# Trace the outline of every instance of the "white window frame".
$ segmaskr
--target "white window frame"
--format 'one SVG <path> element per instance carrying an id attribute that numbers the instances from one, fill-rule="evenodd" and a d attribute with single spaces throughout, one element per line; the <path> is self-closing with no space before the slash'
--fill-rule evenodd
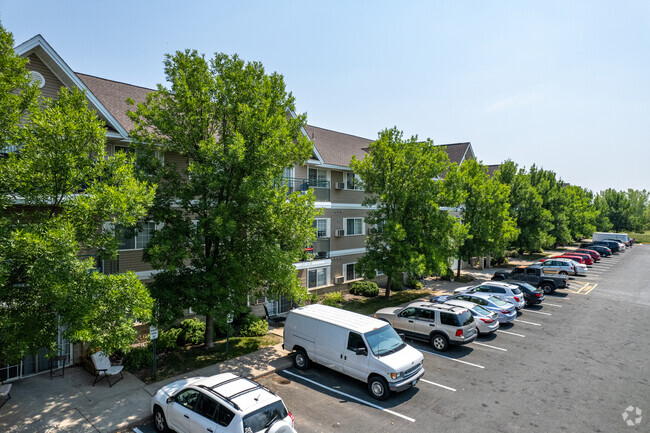
<path id="1" fill-rule="evenodd" d="M 342 265 L 342 271 L 344 279 L 344 282 L 356 281 L 357 280 L 362 279 L 362 278 L 358 273 L 356 269 L 356 263 L 358 262 L 354 262 L 350 263 L 346 263 Z M 348 266 L 353 264 L 354 268 L 354 278 L 350 279 L 347 278 L 347 266 Z"/>
<path id="2" fill-rule="evenodd" d="M 343 222 L 344 236 L 360 236 L 365 235 L 366 231 L 365 221 L 363 217 L 351 217 L 349 218 L 343 218 Z M 361 233 L 356 234 L 349 234 L 347 228 L 348 228 L 347 221 L 353 219 L 360 219 L 361 221 Z"/>
<path id="3" fill-rule="evenodd" d="M 316 289 L 321 287 L 325 287 L 330 285 L 331 266 L 325 266 L 323 267 L 318 267 L 310 268 L 306 269 L 306 285 L 307 289 Z M 318 272 L 320 270 L 324 270 L 325 276 L 325 285 L 317 285 L 310 288 L 309 281 L 310 283 L 309 274 L 310 271 L 314 271 Z M 318 273 L 315 281 L 318 282 Z"/>
<path id="4" fill-rule="evenodd" d="M 348 188 L 348 176 L 352 175 L 355 181 L 359 178 L 357 174 L 353 172 L 344 172 L 344 188 L 345 190 L 356 191 L 363 191 L 363 189 L 361 188 L 356 186 L 356 182 L 354 182 L 355 186 L 354 188 Z"/>
<path id="5" fill-rule="evenodd" d="M 312 167 L 307 167 L 307 181 L 311 180 L 309 174 L 310 170 L 315 170 L 317 173 L 316 178 L 318 181 L 318 171 L 321 171 L 325 173 L 325 180 L 331 184 L 330 171 L 322 168 Z M 314 188 L 318 188 L 327 189 L 327 187 L 313 186 L 310 187 Z"/>
<path id="6" fill-rule="evenodd" d="M 134 235 L 134 248 L 120 248 L 120 246 L 118 246 L 118 251 L 132 251 L 143 250 L 146 248 L 146 244 L 143 248 L 138 248 L 138 237 L 139 231 L 135 231 L 137 232 Z M 159 230 L 161 230 L 160 229 L 162 225 L 160 224 L 156 224 L 152 221 L 142 221 L 143 224 L 154 224 L 153 232 L 151 233 L 152 237 L 154 232 Z"/>
<path id="7" fill-rule="evenodd" d="M 323 239 L 324 238 L 330 238 L 331 236 L 331 219 L 329 218 L 316 218 L 315 221 L 316 221 L 317 239 L 319 238 Z M 325 221 L 325 232 L 326 232 L 325 236 L 318 236 L 318 227 L 317 223 L 320 219 L 320 221 Z"/>

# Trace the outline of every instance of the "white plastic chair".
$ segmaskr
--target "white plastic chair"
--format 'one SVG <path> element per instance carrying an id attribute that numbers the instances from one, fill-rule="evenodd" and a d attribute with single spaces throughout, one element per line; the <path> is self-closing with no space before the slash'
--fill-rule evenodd
<path id="1" fill-rule="evenodd" d="M 123 375 L 122 371 L 124 367 L 122 366 L 112 366 L 110 360 L 103 351 L 98 351 L 91 356 L 95 368 L 96 374 L 95 380 L 93 383 L 93 387 L 99 381 L 104 378 L 106 378 L 108 382 L 110 388 L 114 384 L 123 379 Z M 120 378 L 111 383 L 110 376 L 117 376 L 119 373 Z"/>

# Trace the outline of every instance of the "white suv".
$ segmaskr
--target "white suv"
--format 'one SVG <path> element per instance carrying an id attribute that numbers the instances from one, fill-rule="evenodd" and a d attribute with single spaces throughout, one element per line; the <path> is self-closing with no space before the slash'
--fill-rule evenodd
<path id="1" fill-rule="evenodd" d="M 226 433 L 255 433 L 259 432 L 278 433 L 295 433 L 293 417 L 286 408 L 281 398 L 266 388 L 251 380 L 237 376 L 230 372 L 208 377 L 197 377 L 177 381 L 161 388 L 152 398 L 152 408 L 155 429 L 159 432 L 167 432 L 169 427 L 179 433 L 201 432 Z"/>

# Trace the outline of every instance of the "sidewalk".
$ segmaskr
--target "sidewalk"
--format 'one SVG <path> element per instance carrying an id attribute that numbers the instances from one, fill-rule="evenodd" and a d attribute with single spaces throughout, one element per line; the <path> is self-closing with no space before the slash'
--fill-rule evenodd
<path id="1" fill-rule="evenodd" d="M 82 367 L 65 368 L 65 377 L 51 380 L 47 373 L 14 382 L 11 392 L 11 399 L 0 410 L 0 431 L 10 433 L 61 432 L 70 433 L 95 432 L 108 433 L 127 430 L 129 426 L 137 425 L 148 421 L 151 416 L 150 410 L 151 397 L 160 387 L 179 379 L 197 376 L 209 376 L 224 372 L 230 372 L 254 379 L 289 367 L 293 361 L 286 351 L 278 344 L 247 355 L 148 385 L 129 373 L 124 371 L 124 379 L 110 388 L 104 379 L 92 387 L 94 377 Z"/>

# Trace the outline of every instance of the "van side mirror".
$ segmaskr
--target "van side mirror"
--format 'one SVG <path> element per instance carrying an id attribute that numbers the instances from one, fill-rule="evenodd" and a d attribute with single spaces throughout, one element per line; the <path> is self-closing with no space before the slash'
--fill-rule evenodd
<path id="1" fill-rule="evenodd" d="M 367 356 L 368 354 L 367 348 L 363 347 L 360 347 L 355 350 L 356 355 L 360 355 Z"/>

